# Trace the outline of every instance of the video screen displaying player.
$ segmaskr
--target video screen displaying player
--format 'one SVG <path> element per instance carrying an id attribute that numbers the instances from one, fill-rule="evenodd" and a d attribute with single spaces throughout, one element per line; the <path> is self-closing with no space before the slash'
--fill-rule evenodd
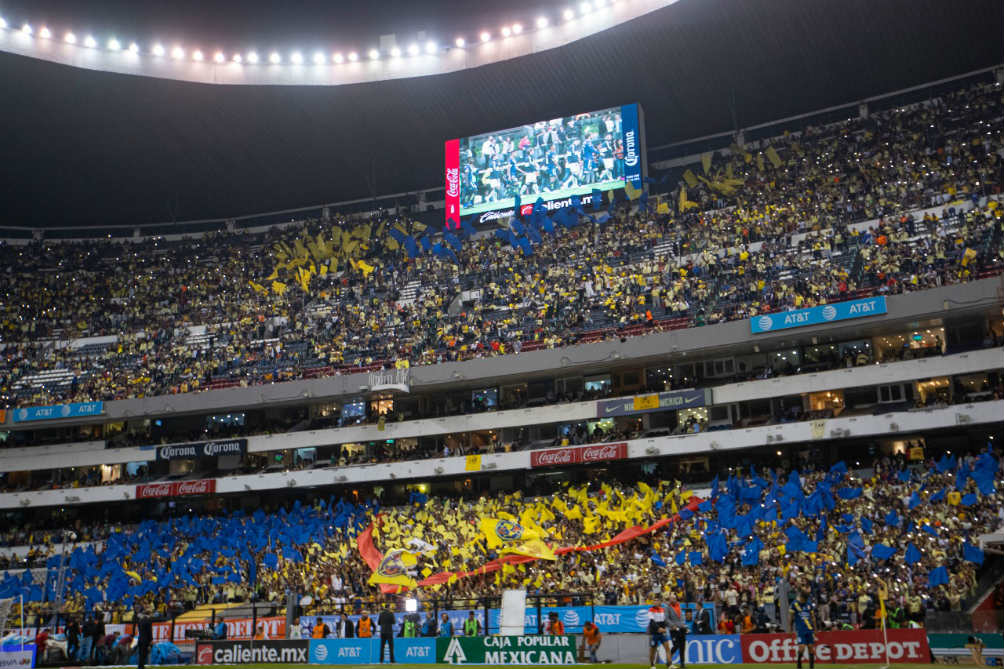
<path id="1" fill-rule="evenodd" d="M 621 112 L 618 108 L 536 123 L 504 131 L 485 134 L 460 140 L 461 207 L 466 210 L 492 203 L 507 205 L 518 195 L 525 202 L 534 200 L 537 196 L 560 197 L 577 189 L 622 180 L 624 176 L 624 154 Z"/>

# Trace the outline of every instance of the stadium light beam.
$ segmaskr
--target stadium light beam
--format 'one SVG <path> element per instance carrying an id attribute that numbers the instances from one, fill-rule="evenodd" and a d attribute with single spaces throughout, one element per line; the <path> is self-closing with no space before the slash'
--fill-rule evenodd
<path id="1" fill-rule="evenodd" d="M 131 42 L 128 48 L 128 51 L 133 54 L 137 54 L 140 52 L 140 48 L 138 44 L 135 42 Z"/>
<path id="2" fill-rule="evenodd" d="M 290 59 L 293 64 L 297 65 L 301 65 L 303 62 L 303 55 L 298 51 L 294 51 L 291 55 Z"/>
<path id="3" fill-rule="evenodd" d="M 484 43 L 490 41 L 491 37 L 490 33 L 486 31 L 482 31 L 480 35 L 480 40 Z"/>
<path id="4" fill-rule="evenodd" d="M 541 16 L 536 19 L 536 26 L 539 30 L 548 27 L 549 22 L 547 17 Z"/>
<path id="5" fill-rule="evenodd" d="M 77 40 L 75 34 L 71 32 L 67 32 L 64 36 L 64 42 L 71 44 L 76 44 Z"/>
<path id="6" fill-rule="evenodd" d="M 115 38 L 111 38 L 108 42 L 107 46 L 110 51 L 117 51 L 121 50 L 121 43 Z"/>
<path id="7" fill-rule="evenodd" d="M 26 35 L 30 36 L 34 33 L 32 26 L 26 22 L 21 28 L 21 32 Z"/>
<path id="8" fill-rule="evenodd" d="M 454 43 L 456 47 L 461 49 L 465 47 L 466 43 L 465 39 L 462 37 L 457 37 Z"/>
<path id="9" fill-rule="evenodd" d="M 359 57 L 357 52 L 353 51 L 348 54 L 348 60 L 351 62 L 357 62 Z"/>
<path id="10" fill-rule="evenodd" d="M 502 33 L 503 38 L 508 38 L 512 33 L 511 29 L 507 26 L 503 26 L 501 30 L 501 35 Z"/>
<path id="11" fill-rule="evenodd" d="M 513 34 L 518 35 L 522 33 L 523 29 L 522 25 L 519 23 L 517 23 L 512 26 L 512 30 Z"/>
<path id="12" fill-rule="evenodd" d="M 426 53 L 430 55 L 435 54 L 438 50 L 438 44 L 434 41 L 431 40 L 426 43 L 425 48 Z"/>
<path id="13" fill-rule="evenodd" d="M 340 64 L 344 62 L 344 57 L 342 53 L 338 52 L 333 55 L 333 61 L 338 64 Z"/>
<path id="14" fill-rule="evenodd" d="M 242 64 L 243 60 L 241 54 L 237 53 L 235 54 L 234 54 L 232 58 L 232 62 L 236 64 Z"/>
<path id="15" fill-rule="evenodd" d="M 413 56 L 417 56 L 420 51 L 418 44 L 413 43 L 408 46 L 408 51 L 409 55 Z"/>
<path id="16" fill-rule="evenodd" d="M 281 56 L 278 52 L 274 52 L 269 55 L 269 60 L 272 64 L 276 65 L 280 64 L 282 60 Z"/>
<path id="17" fill-rule="evenodd" d="M 152 48 L 152 54 L 159 57 L 164 55 L 165 51 L 163 46 L 159 44 L 155 44 Z"/>
<path id="18" fill-rule="evenodd" d="M 179 46 L 175 46 L 172 50 L 171 55 L 175 60 L 180 60 L 185 57 L 185 53 L 184 49 Z"/>
<path id="19" fill-rule="evenodd" d="M 44 39 L 51 39 L 52 35 L 51 31 L 47 27 L 43 26 L 39 32 L 39 36 Z"/>
<path id="20" fill-rule="evenodd" d="M 221 51 L 217 51 L 214 55 L 213 59 L 217 63 L 222 63 L 226 60 L 225 56 Z"/>
<path id="21" fill-rule="evenodd" d="M 322 52 L 319 51 L 314 53 L 313 57 L 313 61 L 315 65 L 322 65 L 326 63 L 326 55 Z"/>
<path id="22" fill-rule="evenodd" d="M 203 61 L 203 54 L 200 50 L 196 50 L 192 55 L 193 60 L 199 62 Z"/>
<path id="23" fill-rule="evenodd" d="M 250 64 L 257 64 L 259 61 L 259 57 L 256 51 L 252 51 L 247 54 L 247 59 Z"/>
<path id="24" fill-rule="evenodd" d="M 97 48 L 97 43 L 96 39 L 92 36 L 88 35 L 84 40 L 84 46 L 88 48 Z"/>
<path id="25" fill-rule="evenodd" d="M 378 49 L 374 48 L 369 50 L 368 55 L 371 60 L 375 60 L 379 59 L 380 55 L 380 53 Z"/>

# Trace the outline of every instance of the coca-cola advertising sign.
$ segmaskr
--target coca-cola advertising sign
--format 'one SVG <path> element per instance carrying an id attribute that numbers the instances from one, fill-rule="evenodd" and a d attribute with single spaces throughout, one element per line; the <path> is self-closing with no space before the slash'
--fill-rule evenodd
<path id="1" fill-rule="evenodd" d="M 627 445 L 624 441 L 619 443 L 599 444 L 586 446 L 568 447 L 535 451 L 531 451 L 531 467 L 551 467 L 623 459 L 627 457 Z"/>
<path id="2" fill-rule="evenodd" d="M 453 139 L 445 142 L 445 228 L 450 229 L 460 229 L 461 192 L 460 175 L 460 139 Z"/>
<path id="3" fill-rule="evenodd" d="M 179 481 L 147 484 L 137 485 L 136 490 L 136 499 L 164 498 L 179 496 L 185 496 L 211 494 L 215 492 L 216 479 L 203 479 L 192 481 Z"/>
<path id="4" fill-rule="evenodd" d="M 930 654 L 926 632 L 922 629 L 889 629 L 887 644 L 880 630 L 866 630 L 823 632 L 815 632 L 815 659 L 817 664 L 832 664 L 836 665 L 892 663 L 929 663 Z M 743 663 L 770 663 L 795 664 L 797 657 L 797 639 L 792 634 L 743 634 L 741 638 Z"/>

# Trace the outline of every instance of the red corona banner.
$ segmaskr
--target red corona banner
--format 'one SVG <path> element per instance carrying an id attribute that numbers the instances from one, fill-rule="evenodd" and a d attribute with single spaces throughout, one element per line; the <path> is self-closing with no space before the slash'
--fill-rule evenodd
<path id="1" fill-rule="evenodd" d="M 823 632 L 815 633 L 816 648 L 815 655 L 816 663 L 843 665 L 850 664 L 907 663 L 929 663 L 930 653 L 925 629 L 889 629 L 888 634 L 888 644 L 884 644 L 882 630 L 866 630 Z M 797 657 L 797 640 L 793 634 L 754 634 L 741 636 L 743 663 L 766 663 L 795 664 Z"/>
<path id="2" fill-rule="evenodd" d="M 546 467 L 561 466 L 622 459 L 627 458 L 627 445 L 624 441 L 619 443 L 600 444 L 585 446 L 569 447 L 541 450 L 531 452 L 531 467 Z"/>
<path id="3" fill-rule="evenodd" d="M 147 484 L 137 485 L 135 497 L 139 499 L 162 498 L 182 496 L 211 494 L 215 493 L 216 483 L 215 479 L 204 479 L 193 481 L 179 481 Z"/>

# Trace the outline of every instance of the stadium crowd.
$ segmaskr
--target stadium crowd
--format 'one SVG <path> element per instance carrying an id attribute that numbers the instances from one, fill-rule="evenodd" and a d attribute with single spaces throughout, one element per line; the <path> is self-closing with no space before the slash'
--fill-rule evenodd
<path id="1" fill-rule="evenodd" d="M 721 631 L 776 625 L 783 580 L 794 591 L 810 591 L 826 627 L 873 627 L 880 577 L 889 587 L 890 622 L 894 625 L 922 624 L 927 610 L 957 611 L 974 590 L 984 558 L 975 537 L 1002 527 L 1001 454 L 988 449 L 958 457 L 947 454 L 909 467 L 900 456 L 877 458 L 869 468 L 849 471 L 842 461 L 827 469 L 728 471 L 716 476 L 703 501 L 672 481 L 562 485 L 552 494 L 533 498 L 518 492 L 486 498 L 430 498 L 414 492 L 406 505 L 383 506 L 376 500 L 361 504 L 330 500 L 247 513 L 239 511 L 212 516 L 187 515 L 112 529 L 100 546 L 77 546 L 68 557 L 66 613 L 77 616 L 98 611 L 110 622 L 128 620 L 134 606 L 141 603 L 166 616 L 208 602 L 257 600 L 279 603 L 288 588 L 314 598 L 304 613 L 375 612 L 384 598 L 364 557 L 363 529 L 372 527 L 373 548 L 385 555 L 405 553 L 405 571 L 382 583 L 418 582 L 417 596 L 442 608 L 465 608 L 473 598 L 496 595 L 505 587 L 526 587 L 531 594 L 570 593 L 610 604 L 643 604 L 675 594 L 682 602 L 714 602 Z M 53 583 L 35 583 L 27 571 L 0 578 L 0 597 L 26 593 L 30 615 L 50 610 L 41 600 Z M 493 544 L 491 525 L 502 518 L 522 525 L 525 544 Z M 477 574 L 469 573 L 508 553 L 543 558 Z M 52 545 L 35 539 L 50 568 L 60 563 Z M 635 526 L 649 529 L 621 542 L 617 535 Z"/>
<path id="2" fill-rule="evenodd" d="M 354 227 L 313 221 L 259 234 L 218 234 L 196 240 L 38 244 L 1 247 L 0 303 L 0 401 L 9 406 L 137 397 L 279 381 L 398 364 L 416 365 L 564 345 L 596 338 L 712 323 L 875 293 L 897 293 L 970 280 L 1002 271 L 1004 250 L 1000 190 L 1002 104 L 999 86 L 981 84 L 917 104 L 748 145 L 686 172 L 661 206 L 639 199 L 610 209 L 610 219 L 598 209 L 584 210 L 570 220 L 539 221 L 543 233 L 528 230 L 521 246 L 484 233 L 468 236 L 452 250 L 433 246 L 425 227 L 403 219 L 379 218 Z M 68 339 L 114 334 L 114 342 L 67 347 Z M 425 251 L 412 254 L 394 239 L 420 237 Z M 64 372 L 48 380 L 38 375 L 53 370 Z"/>

